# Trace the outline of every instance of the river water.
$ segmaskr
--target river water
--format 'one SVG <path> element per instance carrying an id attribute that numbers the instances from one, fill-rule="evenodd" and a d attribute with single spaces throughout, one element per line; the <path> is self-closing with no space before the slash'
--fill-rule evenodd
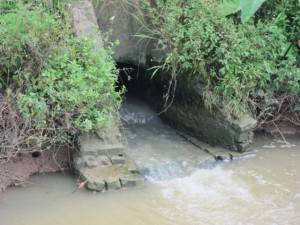
<path id="1" fill-rule="evenodd" d="M 264 225 L 300 225 L 300 139 L 288 139 L 288 144 L 283 142 L 279 139 L 268 138 L 261 135 L 256 137 L 252 149 L 252 154 L 231 162 L 215 163 L 211 156 L 203 152 L 180 136 L 172 129 L 163 123 L 149 107 L 137 99 L 128 99 L 121 111 L 122 118 L 124 125 L 124 131 L 128 140 L 127 154 L 132 157 L 143 172 L 147 180 L 144 186 L 120 191 L 111 191 L 99 194 L 77 189 L 74 183 L 74 178 L 67 174 L 55 174 L 34 176 L 24 188 L 11 188 L 5 193 L 0 195 L 0 225 L 200 225 L 204 224 L 229 225 L 247 224 Z"/>

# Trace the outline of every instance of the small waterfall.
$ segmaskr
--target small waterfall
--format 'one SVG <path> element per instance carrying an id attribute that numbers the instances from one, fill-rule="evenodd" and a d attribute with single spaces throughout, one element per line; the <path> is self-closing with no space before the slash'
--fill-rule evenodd
<path id="1" fill-rule="evenodd" d="M 215 167 L 219 164 L 219 162 L 212 160 L 207 160 L 209 161 L 198 163 L 200 164 L 194 164 L 190 162 L 184 161 L 179 161 L 159 162 L 156 166 L 155 164 L 143 169 L 142 171 L 143 175 L 147 178 L 147 180 L 151 181 L 172 180 L 170 179 L 180 178 L 188 176 L 197 170 L 202 169 L 206 169 L 204 170 L 216 168 Z"/>
<path id="2" fill-rule="evenodd" d="M 215 167 L 217 163 L 214 157 L 204 152 L 177 134 L 175 130 L 162 122 L 156 113 L 149 106 L 139 99 L 131 96 L 131 97 L 125 99 L 125 102 L 120 112 L 123 123 L 125 136 L 127 137 L 128 143 L 128 147 L 127 152 L 131 158 L 135 160 L 146 178 L 151 181 L 168 180 L 189 175 L 197 169 L 207 169 Z"/>

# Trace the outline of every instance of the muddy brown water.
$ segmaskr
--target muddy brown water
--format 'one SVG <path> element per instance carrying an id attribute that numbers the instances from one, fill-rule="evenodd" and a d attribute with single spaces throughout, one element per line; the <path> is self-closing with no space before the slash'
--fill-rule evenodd
<path id="1" fill-rule="evenodd" d="M 219 163 L 213 163 L 210 158 L 198 149 L 178 136 L 174 130 L 163 124 L 147 106 L 134 100 L 123 107 L 124 131 L 128 140 L 128 147 L 127 152 L 144 172 L 147 181 L 143 187 L 97 194 L 81 190 L 76 190 L 73 176 L 66 174 L 49 174 L 32 177 L 29 184 L 22 188 L 12 188 L 0 196 L 0 225 L 128 225 L 206 225 L 213 224 L 244 225 L 248 224 L 269 225 L 300 225 L 300 139 L 287 139 L 288 145 L 279 139 L 274 139 L 260 135 L 256 137 L 252 149 L 253 154 L 231 162 Z"/>

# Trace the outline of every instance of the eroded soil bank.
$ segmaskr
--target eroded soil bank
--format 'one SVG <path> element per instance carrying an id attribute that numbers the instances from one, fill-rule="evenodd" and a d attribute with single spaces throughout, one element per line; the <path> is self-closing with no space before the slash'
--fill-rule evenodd
<path id="1" fill-rule="evenodd" d="M 29 177 L 35 174 L 39 174 L 53 172 L 64 171 L 70 169 L 71 157 L 71 153 L 67 150 L 59 150 L 54 152 L 48 151 L 50 152 L 35 153 L 19 154 L 15 157 L 11 158 L 8 160 L 4 159 L 0 161 L 0 192 L 5 190 L 11 186 L 22 186 L 29 183 L 27 181 Z"/>

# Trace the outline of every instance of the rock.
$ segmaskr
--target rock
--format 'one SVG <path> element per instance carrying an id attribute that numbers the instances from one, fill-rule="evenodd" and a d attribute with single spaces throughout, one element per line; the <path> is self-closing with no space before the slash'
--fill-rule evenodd
<path id="1" fill-rule="evenodd" d="M 123 180 L 124 186 L 134 186 L 139 185 L 143 182 L 143 178 L 138 174 L 132 174 L 128 169 L 126 160 L 124 164 L 120 164 L 100 166 L 89 168 L 85 167 L 79 169 L 79 173 L 82 180 L 87 182 L 86 187 L 90 190 L 99 191 L 108 190 L 121 189 L 121 177 Z"/>
<path id="2" fill-rule="evenodd" d="M 83 155 L 85 156 L 77 157 L 76 158 L 74 162 L 74 167 L 79 168 L 77 169 L 84 168 L 92 168 L 100 166 L 104 166 L 111 165 L 111 163 L 110 159 L 106 156 L 102 155 L 98 156 L 88 155 Z"/>
<path id="3" fill-rule="evenodd" d="M 94 191 L 101 192 L 106 190 L 106 186 L 104 180 L 100 179 L 96 179 L 94 178 L 92 179 L 87 181 L 86 188 L 89 190 Z"/>
<path id="4" fill-rule="evenodd" d="M 233 120 L 232 121 L 232 125 L 236 127 L 234 128 L 240 131 L 243 132 L 253 129 L 253 127 L 256 127 L 257 123 L 258 122 L 254 119 L 248 114 L 243 114 L 239 119 Z"/>
<path id="5" fill-rule="evenodd" d="M 123 177 L 124 186 L 134 186 L 142 183 L 142 179 L 134 178 L 136 179 L 130 178 L 124 180 L 124 177 L 129 177 L 129 175 L 134 175 L 138 178 L 139 172 L 134 162 L 128 158 L 124 152 L 123 147 L 117 139 L 112 139 L 108 142 L 104 141 L 110 138 L 104 135 L 100 139 L 99 134 L 84 134 L 79 139 L 80 150 L 77 156 L 74 157 L 74 167 L 77 172 L 86 182 L 86 188 L 93 191 L 98 191 L 121 189 L 121 177 Z M 117 146 L 115 148 L 111 146 Z"/>
<path id="6" fill-rule="evenodd" d="M 113 155 L 111 158 L 111 160 L 112 164 L 124 164 L 125 162 L 125 158 L 123 154 L 118 154 L 120 155 Z"/>
<path id="7" fill-rule="evenodd" d="M 112 190 L 119 189 L 121 188 L 121 184 L 119 178 L 120 177 L 107 177 L 105 178 L 106 186 L 107 190 Z"/>
<path id="8" fill-rule="evenodd" d="M 109 157 L 105 156 L 100 156 L 96 157 L 96 159 L 97 163 L 98 161 L 97 166 L 102 166 L 100 165 L 104 166 L 107 165 L 111 165 L 111 163 L 109 159 Z"/>
<path id="9" fill-rule="evenodd" d="M 133 161 L 129 159 L 127 159 L 127 163 L 126 161 L 128 171 L 132 174 L 140 174 L 140 172 L 137 166 L 134 162 L 135 161 Z"/>
<path id="10" fill-rule="evenodd" d="M 129 187 L 140 186 L 144 184 L 144 178 L 140 175 L 128 175 L 130 176 L 121 177 L 120 179 L 122 187 Z"/>
<path id="11" fill-rule="evenodd" d="M 122 154 L 124 146 L 120 142 L 110 143 L 107 142 L 99 138 L 97 135 L 93 134 L 84 134 L 80 136 L 79 140 L 80 150 L 80 154 L 83 155 L 95 155 L 93 156 L 100 155 L 106 155 L 108 156 Z"/>
<path id="12" fill-rule="evenodd" d="M 112 124 L 111 127 L 103 129 L 97 129 L 95 132 L 98 138 L 104 142 L 106 144 L 112 144 L 121 143 L 122 135 L 121 135 L 119 127 L 117 126 L 119 122 L 118 123 L 118 118 L 116 118 L 116 124 Z"/>
<path id="13" fill-rule="evenodd" d="M 124 187 L 130 186 L 134 186 L 138 185 L 142 183 L 142 179 L 139 174 L 139 172 L 134 162 L 128 158 L 121 147 L 115 148 L 117 149 L 111 148 L 106 149 L 108 145 L 104 143 L 103 139 L 98 136 L 94 134 L 86 134 L 81 136 L 79 141 L 80 145 L 80 150 L 78 155 L 74 157 L 74 167 L 77 172 L 83 180 L 87 182 L 86 185 L 87 189 L 95 191 L 99 191 L 119 189 L 121 188 L 121 177 L 123 180 Z M 110 143 L 109 147 L 114 144 L 115 143 Z M 121 146 L 120 143 L 116 143 L 116 145 Z"/>
<path id="14" fill-rule="evenodd" d="M 83 181 L 86 182 L 86 188 L 92 191 L 99 191 L 97 192 L 105 191 L 106 186 L 105 183 L 104 179 L 101 177 L 97 176 L 90 172 L 90 170 L 82 169 L 80 171 L 80 176 L 81 176 Z"/>

